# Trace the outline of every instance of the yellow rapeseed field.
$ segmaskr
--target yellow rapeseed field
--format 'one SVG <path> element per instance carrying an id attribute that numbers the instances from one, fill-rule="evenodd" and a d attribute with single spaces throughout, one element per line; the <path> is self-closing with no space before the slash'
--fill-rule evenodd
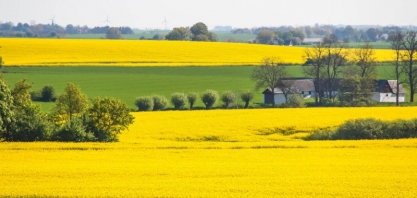
<path id="1" fill-rule="evenodd" d="M 332 128 L 349 119 L 371 117 L 385 120 L 417 118 L 417 107 L 379 107 L 377 108 L 319 108 L 285 109 L 219 110 L 141 112 L 133 113 L 136 122 L 120 136 L 120 143 L 62 143 L 46 142 L 24 143 L 0 143 L 0 197 L 417 197 L 417 139 L 353 141 L 304 141 L 300 139 L 312 130 L 319 128 Z M 270 133 L 282 128 L 297 132 L 293 134 Z"/>
<path id="2" fill-rule="evenodd" d="M 0 55 L 2 56 L 6 66 L 11 66 L 15 65 L 22 66 L 40 65 L 44 66 L 69 65 L 94 65 L 101 66 L 106 65 L 129 66 L 209 66 L 232 65 L 259 65 L 261 58 L 268 56 L 279 56 L 285 63 L 300 64 L 306 61 L 303 58 L 305 48 L 300 47 L 277 46 L 240 43 L 208 42 L 166 41 L 121 40 L 108 40 L 68 39 L 38 39 L 16 38 L 0 38 Z M 377 61 L 390 61 L 393 57 L 393 53 L 389 50 L 376 50 Z"/>

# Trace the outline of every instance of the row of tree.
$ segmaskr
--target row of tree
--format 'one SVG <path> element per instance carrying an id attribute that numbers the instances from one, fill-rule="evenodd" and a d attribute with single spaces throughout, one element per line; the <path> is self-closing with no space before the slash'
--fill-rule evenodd
<path id="1" fill-rule="evenodd" d="M 212 32 L 209 32 L 207 27 L 204 23 L 200 22 L 195 24 L 190 28 L 188 27 L 181 27 L 175 28 L 169 33 L 165 36 L 166 41 L 167 40 L 183 40 L 202 41 L 216 41 L 218 40 L 216 34 Z"/>
<path id="2" fill-rule="evenodd" d="M 211 109 L 216 104 L 219 99 L 224 103 L 223 106 L 225 108 L 229 108 L 237 102 L 237 98 L 239 94 L 241 100 L 245 103 L 244 108 L 248 108 L 250 101 L 254 98 L 253 92 L 247 91 L 237 94 L 231 91 L 226 91 L 222 93 L 220 97 L 217 91 L 213 90 L 208 90 L 202 94 L 201 99 L 204 104 L 206 109 Z M 138 108 L 139 111 L 151 111 L 162 110 L 166 109 L 168 104 L 168 100 L 164 96 L 156 95 L 151 96 L 147 96 L 139 97 L 135 100 L 135 104 Z M 176 93 L 172 94 L 170 102 L 173 104 L 175 109 L 184 109 L 189 104 L 189 109 L 193 109 L 195 104 L 199 97 L 198 93 L 194 92 L 187 93 L 189 94 L 181 93 Z"/>
<path id="3" fill-rule="evenodd" d="M 58 96 L 54 107 L 50 113 L 46 113 L 42 112 L 39 105 L 32 103 L 30 91 L 32 85 L 25 80 L 21 80 L 15 84 L 14 88 L 11 91 L 1 75 L 0 77 L 0 141 L 82 141 L 101 141 L 105 142 L 112 141 L 117 141 L 117 136 L 131 124 L 133 123 L 133 118 L 127 105 L 118 99 L 110 98 L 95 98 L 89 101 L 86 95 L 81 92 L 80 88 L 69 82 L 65 89 L 65 93 Z"/>
<path id="4" fill-rule="evenodd" d="M 320 105 L 331 103 L 335 103 L 337 98 L 342 105 L 356 106 L 361 105 L 369 105 L 373 103 L 370 97 L 376 89 L 376 80 L 378 77 L 376 70 L 375 52 L 371 45 L 367 43 L 360 48 L 354 50 L 352 53 L 346 49 L 346 44 L 338 41 L 334 34 L 324 38 L 324 42 L 315 45 L 311 48 L 307 48 L 304 55 L 306 60 L 303 69 L 305 75 L 313 79 L 317 94 L 315 94 L 315 104 Z M 417 58 L 417 43 L 416 32 L 411 31 L 406 33 L 397 32 L 393 37 L 391 43 L 392 49 L 395 53 L 393 64 L 395 68 L 395 76 L 392 76 L 397 80 L 396 95 L 397 106 L 399 104 L 399 84 L 402 82 L 408 86 L 410 90 L 410 102 L 414 102 L 414 95 L 417 89 L 417 67 L 415 63 Z M 285 80 L 288 76 L 284 62 L 278 58 L 274 57 L 268 57 L 263 59 L 262 66 L 253 68 L 252 78 L 256 83 L 256 88 L 278 88 L 283 91 L 285 98 L 296 90 L 290 89 L 293 85 L 290 80 Z M 348 57 L 353 57 L 353 61 L 348 61 Z M 406 76 L 406 80 L 402 81 L 402 75 Z M 339 90 L 335 89 L 339 86 Z"/>

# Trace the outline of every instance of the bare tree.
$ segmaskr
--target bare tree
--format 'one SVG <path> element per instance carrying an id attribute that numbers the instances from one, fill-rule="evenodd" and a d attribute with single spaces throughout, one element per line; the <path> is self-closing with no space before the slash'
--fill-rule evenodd
<path id="1" fill-rule="evenodd" d="M 259 88 L 270 88 L 274 93 L 274 88 L 277 87 L 280 79 L 287 77 L 287 73 L 286 68 L 280 58 L 276 57 L 264 57 L 261 62 L 261 66 L 259 66 L 255 67 L 251 76 L 251 79 L 256 82 L 256 87 L 255 85 L 256 90 L 259 90 Z M 275 106 L 275 100 L 272 101 L 272 106 Z"/>
<path id="2" fill-rule="evenodd" d="M 283 79 L 279 80 L 279 81 L 277 85 L 277 89 L 278 87 L 282 92 L 285 98 L 286 103 L 287 103 L 289 94 L 292 94 L 297 92 L 294 87 L 295 81 L 294 79 Z"/>
<path id="3" fill-rule="evenodd" d="M 372 46 L 368 42 L 364 44 L 364 45 L 357 49 L 355 49 L 353 53 L 356 64 L 359 68 L 360 76 L 363 77 L 373 77 L 377 74 L 376 73 L 375 52 Z"/>
<path id="4" fill-rule="evenodd" d="M 402 52 L 402 48 L 404 36 L 402 33 L 397 33 L 393 36 L 392 37 L 391 44 L 391 48 L 394 50 L 395 54 L 394 63 L 395 61 L 395 78 L 397 82 L 396 87 L 395 93 L 396 95 L 396 106 L 400 106 L 399 99 L 399 87 L 400 83 L 399 82 L 402 72 L 403 72 L 401 67 L 403 56 Z"/>
<path id="5" fill-rule="evenodd" d="M 305 51 L 305 59 L 307 60 L 305 65 L 308 67 L 303 67 L 304 71 L 304 73 L 308 76 L 312 77 L 316 88 L 315 101 L 316 104 L 321 104 L 322 100 L 322 93 L 323 89 L 320 82 L 322 78 L 322 71 L 325 63 L 326 49 L 325 45 L 322 43 L 318 43 L 311 48 L 307 48 Z"/>
<path id="6" fill-rule="evenodd" d="M 417 58 L 417 47 L 416 32 L 414 31 L 410 31 L 404 35 L 402 46 L 405 52 L 404 55 L 404 61 L 405 63 L 404 70 L 407 75 L 408 79 L 408 83 L 410 88 L 410 102 L 414 102 L 414 93 L 416 92 L 417 86 L 417 69 L 414 63 Z"/>

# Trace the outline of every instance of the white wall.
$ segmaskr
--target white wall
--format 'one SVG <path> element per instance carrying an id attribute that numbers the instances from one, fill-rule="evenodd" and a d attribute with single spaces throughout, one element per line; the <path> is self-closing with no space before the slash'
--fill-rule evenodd
<path id="1" fill-rule="evenodd" d="M 375 93 L 373 97 L 373 99 L 379 102 L 396 102 L 396 98 L 395 94 L 391 93 Z M 404 102 L 405 100 L 405 94 L 400 94 L 399 97 L 399 102 Z"/>

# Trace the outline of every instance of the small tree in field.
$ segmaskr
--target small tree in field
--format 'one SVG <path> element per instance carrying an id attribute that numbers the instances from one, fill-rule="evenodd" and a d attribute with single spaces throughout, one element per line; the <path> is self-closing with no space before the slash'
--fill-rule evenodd
<path id="1" fill-rule="evenodd" d="M 56 99 L 55 96 L 55 89 L 51 86 L 48 85 L 44 86 L 41 90 L 41 100 L 45 102 L 50 102 L 55 100 Z"/>
<path id="2" fill-rule="evenodd" d="M 59 95 L 54 108 L 54 112 L 55 116 L 58 120 L 55 121 L 70 120 L 75 116 L 80 116 L 84 113 L 88 106 L 89 101 L 87 97 L 84 93 L 82 93 L 80 88 L 72 83 L 68 83 L 64 94 Z"/>
<path id="3" fill-rule="evenodd" d="M 194 92 L 191 92 L 190 94 L 189 92 L 187 96 L 188 102 L 190 105 L 190 109 L 194 108 L 193 107 L 193 106 L 197 100 L 198 98 L 198 94 Z"/>
<path id="4" fill-rule="evenodd" d="M 254 96 L 252 92 L 250 91 L 244 91 L 246 92 L 242 92 L 240 96 L 243 102 L 244 100 L 245 104 L 244 108 L 248 108 L 249 104 L 249 103 L 253 98 Z"/>
<path id="5" fill-rule="evenodd" d="M 206 109 L 211 109 L 213 106 L 217 101 L 219 97 L 217 91 L 211 90 L 207 90 L 202 96 L 202 100 L 206 107 Z"/>
<path id="6" fill-rule="evenodd" d="M 142 97 L 138 97 L 135 101 L 135 104 L 138 108 L 139 111 L 149 111 L 153 110 L 154 103 L 152 97 L 146 96 Z"/>
<path id="7" fill-rule="evenodd" d="M 236 98 L 236 96 L 233 92 L 229 91 L 225 91 L 227 92 L 223 92 L 222 95 L 221 99 L 224 103 L 225 104 L 224 106 L 225 108 L 229 108 L 230 104 L 233 104 L 231 103 L 235 102 Z"/>
<path id="8" fill-rule="evenodd" d="M 183 93 L 174 93 L 171 97 L 171 103 L 174 105 L 175 109 L 180 109 L 184 107 L 187 103 L 187 96 Z"/>
<path id="9" fill-rule="evenodd" d="M 157 95 L 153 95 L 152 98 L 154 103 L 153 110 L 164 110 L 166 107 L 168 103 L 168 101 L 165 96 Z"/>

